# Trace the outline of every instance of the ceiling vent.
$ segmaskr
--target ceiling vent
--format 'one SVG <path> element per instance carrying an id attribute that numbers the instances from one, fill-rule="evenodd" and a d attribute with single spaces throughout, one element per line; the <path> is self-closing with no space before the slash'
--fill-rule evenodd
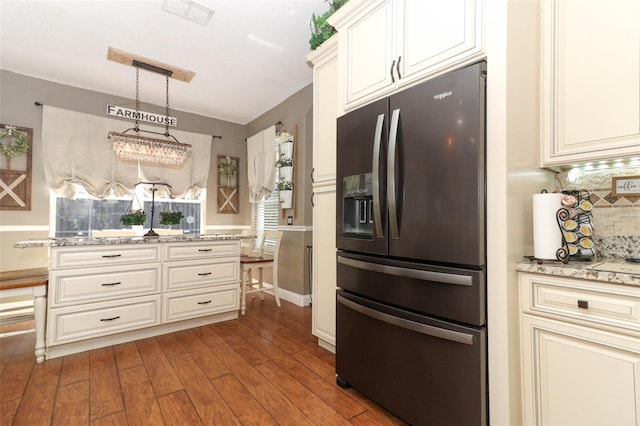
<path id="1" fill-rule="evenodd" d="M 162 9 L 166 11 L 186 19 L 197 23 L 206 26 L 209 22 L 215 11 L 190 0 L 164 0 L 162 7 Z"/>

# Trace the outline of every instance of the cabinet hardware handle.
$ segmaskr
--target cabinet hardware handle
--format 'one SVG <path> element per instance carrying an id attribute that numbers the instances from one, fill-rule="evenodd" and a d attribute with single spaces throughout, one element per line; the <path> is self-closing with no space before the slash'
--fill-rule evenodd
<path id="1" fill-rule="evenodd" d="M 579 308 L 588 309 L 588 301 L 586 300 L 578 300 L 577 303 Z"/>
<path id="2" fill-rule="evenodd" d="M 312 208 L 316 207 L 315 206 L 314 197 L 315 197 L 315 193 L 313 191 L 310 198 L 311 198 L 310 202 L 311 201 Z"/>
<path id="3" fill-rule="evenodd" d="M 212 302 L 211 300 L 207 300 L 209 301 L 201 302 L 197 302 L 197 304 L 202 305 L 208 304 Z"/>
<path id="4" fill-rule="evenodd" d="M 103 322 L 104 322 L 116 320 L 120 318 L 120 316 L 116 316 L 116 317 L 101 319 L 99 320 Z"/>
<path id="5" fill-rule="evenodd" d="M 399 56 L 398 59 L 396 66 L 396 70 L 398 77 L 398 79 L 401 79 L 402 77 L 400 73 L 400 68 L 401 56 Z"/>
<path id="6" fill-rule="evenodd" d="M 310 175 L 311 179 L 311 182 L 314 183 L 315 183 L 314 174 L 315 168 L 312 168 L 311 171 Z"/>
<path id="7" fill-rule="evenodd" d="M 114 282 L 110 283 L 102 283 L 101 286 L 113 286 L 122 284 L 122 282 Z"/>
<path id="8" fill-rule="evenodd" d="M 209 252 L 213 250 L 209 248 L 210 249 L 198 249 L 199 252 Z"/>
<path id="9" fill-rule="evenodd" d="M 208 273 L 198 273 L 199 276 L 207 276 L 213 274 L 210 272 L 206 272 Z"/>
<path id="10" fill-rule="evenodd" d="M 112 255 L 102 255 L 103 258 L 113 258 L 119 257 L 123 256 L 120 254 L 114 254 Z"/>
<path id="11" fill-rule="evenodd" d="M 392 83 L 395 83 L 395 78 L 393 72 L 393 71 L 395 64 L 396 61 L 394 59 L 393 61 L 390 68 L 390 73 L 392 81 Z"/>

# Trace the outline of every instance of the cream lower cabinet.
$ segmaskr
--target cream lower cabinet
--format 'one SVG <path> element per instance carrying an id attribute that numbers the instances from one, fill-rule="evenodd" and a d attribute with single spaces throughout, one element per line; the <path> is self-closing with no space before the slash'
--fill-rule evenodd
<path id="1" fill-rule="evenodd" d="M 628 286 L 534 274 L 522 273 L 520 277 L 521 301 L 521 332 L 523 407 L 523 425 L 640 425 L 640 287 Z"/>
<path id="2" fill-rule="evenodd" d="M 565 166 L 597 160 L 638 155 L 640 140 L 640 13 L 640 2 L 632 0 L 542 0 L 541 101 L 541 166 Z"/>
<path id="3" fill-rule="evenodd" d="M 314 187 L 313 230 L 313 254 L 312 275 L 313 297 L 313 316 L 312 320 L 313 334 L 318 337 L 319 345 L 335 353 L 336 313 L 336 292 L 337 288 L 336 269 L 336 196 L 335 185 L 327 185 Z"/>
<path id="4" fill-rule="evenodd" d="M 52 358 L 99 347 L 138 339 L 237 317 L 239 305 L 239 261 L 240 245 L 238 239 L 210 242 L 155 243 L 51 247 L 46 340 L 46 357 Z"/>

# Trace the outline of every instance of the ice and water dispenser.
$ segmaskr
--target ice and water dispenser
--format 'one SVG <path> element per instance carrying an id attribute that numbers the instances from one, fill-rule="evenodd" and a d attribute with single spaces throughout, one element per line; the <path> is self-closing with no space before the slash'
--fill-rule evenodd
<path id="1" fill-rule="evenodd" d="M 373 202 L 372 179 L 371 172 L 364 174 L 343 177 L 343 235 L 348 238 L 365 239 L 373 240 Z"/>

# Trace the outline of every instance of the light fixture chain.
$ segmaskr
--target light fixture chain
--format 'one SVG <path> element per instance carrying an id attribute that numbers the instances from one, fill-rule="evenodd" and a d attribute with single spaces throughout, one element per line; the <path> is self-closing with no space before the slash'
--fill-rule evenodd
<path id="1" fill-rule="evenodd" d="M 165 128 L 165 137 L 169 137 L 169 129 L 168 131 L 169 125 L 169 77 L 170 76 L 166 75 L 166 107 Z"/>
<path id="2" fill-rule="evenodd" d="M 136 133 L 139 129 L 138 123 L 139 111 L 139 67 L 136 66 L 136 87 L 135 94 L 136 98 L 135 103 L 135 129 Z"/>

